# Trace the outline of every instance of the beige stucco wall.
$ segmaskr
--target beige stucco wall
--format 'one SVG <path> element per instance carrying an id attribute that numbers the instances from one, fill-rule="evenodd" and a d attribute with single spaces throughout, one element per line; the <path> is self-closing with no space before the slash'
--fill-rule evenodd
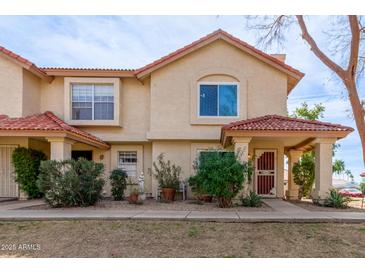
<path id="1" fill-rule="evenodd" d="M 51 111 L 56 115 L 62 119 L 64 119 L 64 78 L 62 77 L 57 77 L 50 83 L 43 81 L 41 83 L 41 100 L 40 104 L 41 104 L 40 108 L 42 113 L 46 111 Z"/>
<path id="2" fill-rule="evenodd" d="M 147 142 L 146 134 L 149 129 L 150 102 L 150 90 L 149 81 L 147 81 L 143 84 L 135 79 L 123 78 L 121 81 L 121 100 L 120 104 L 121 120 L 121 127 L 82 127 L 87 131 L 101 138 L 106 141 L 117 142 L 125 141 L 126 142 Z"/>
<path id="3" fill-rule="evenodd" d="M 28 71 L 24 69 L 23 70 L 23 98 L 22 102 L 23 116 L 26 116 L 40 113 L 41 97 L 41 80 L 33 74 Z"/>
<path id="4" fill-rule="evenodd" d="M 131 141 L 136 142 L 147 141 L 146 137 L 146 133 L 149 129 L 149 99 L 150 88 L 148 79 L 143 84 L 134 78 L 122 78 L 120 81 L 120 99 L 119 105 L 120 119 L 119 126 L 109 126 L 104 123 L 101 125 L 90 125 L 82 124 L 82 129 L 91 133 L 106 141 L 116 142 L 125 141 Z M 53 112 L 62 119 L 66 119 L 64 104 L 70 104 L 68 97 L 64 95 L 65 90 L 63 77 L 57 77 L 50 83 L 42 82 L 41 87 L 41 112 L 44 112 L 48 110 Z M 86 78 L 80 77 L 79 80 L 81 82 L 85 79 L 90 82 L 90 78 Z M 101 81 L 101 78 L 95 78 L 95 82 Z"/>
<path id="5" fill-rule="evenodd" d="M 0 144 L 3 145 L 17 145 L 21 147 L 28 147 L 29 142 L 27 137 L 0 137 Z"/>
<path id="6" fill-rule="evenodd" d="M 48 160 L 49 158 L 50 160 L 50 143 L 48 141 L 44 140 L 45 141 L 29 138 L 29 148 L 36 149 L 34 150 L 39 150 L 46 154 Z"/>
<path id="7" fill-rule="evenodd" d="M 219 142 L 202 142 L 180 141 L 157 141 L 152 143 L 152 161 L 156 161 L 157 157 L 162 153 L 164 153 L 165 160 L 169 160 L 182 168 L 181 179 L 185 180 L 194 173 L 193 164 L 197 157 L 199 150 L 216 149 L 221 147 Z M 155 198 L 158 187 L 158 182 L 152 177 L 152 193 Z M 189 188 L 188 193 L 188 197 L 191 197 L 191 192 Z"/>
<path id="8" fill-rule="evenodd" d="M 145 193 L 152 193 L 152 186 L 151 182 L 152 178 L 152 147 L 151 143 L 136 143 L 134 144 L 113 144 L 109 150 L 110 156 L 110 166 L 108 171 L 108 175 L 112 169 L 118 168 L 118 155 L 119 151 L 137 151 L 137 178 L 133 178 L 133 180 L 136 184 L 138 181 L 138 177 L 143 171 L 145 183 L 144 186 Z"/>
<path id="9" fill-rule="evenodd" d="M 221 125 L 232 121 L 270 114 L 286 115 L 287 80 L 286 75 L 223 41 L 217 41 L 201 49 L 152 73 L 151 78 L 151 120 L 149 137 L 153 139 L 180 139 L 215 140 L 219 139 Z M 239 86 L 239 117 L 230 119 L 224 118 L 197 118 L 197 94 L 199 81 L 231 81 L 236 79 Z"/>
<path id="10" fill-rule="evenodd" d="M 22 82 L 22 67 L 10 61 L 6 58 L 0 55 L 0 108 L 0 114 L 4 114 L 13 117 L 22 117 Z"/>

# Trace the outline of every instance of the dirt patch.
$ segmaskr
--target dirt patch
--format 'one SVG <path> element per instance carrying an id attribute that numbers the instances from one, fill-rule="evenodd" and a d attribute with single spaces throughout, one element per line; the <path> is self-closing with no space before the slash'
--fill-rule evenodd
<path id="1" fill-rule="evenodd" d="M 88 210 L 92 209 L 121 210 L 161 210 L 194 211 L 245 211 L 249 212 L 266 211 L 273 211 L 270 207 L 264 204 L 258 208 L 252 208 L 236 205 L 230 208 L 219 208 L 215 202 L 211 203 L 197 204 L 195 200 L 180 201 L 176 201 L 171 203 L 160 202 L 152 199 L 150 200 L 146 200 L 143 204 L 137 205 L 130 204 L 126 201 L 114 201 L 110 199 L 105 199 L 100 201 L 94 206 L 87 207 Z M 21 209 L 48 209 L 53 210 L 47 205 L 41 205 Z M 78 206 L 74 208 L 67 208 L 67 210 L 80 209 Z"/>
<path id="2" fill-rule="evenodd" d="M 312 224 L 255 223 L 224 223 L 183 221 L 148 221 L 127 220 L 123 221 L 50 221 L 28 222 L 0 222 L 0 244 L 16 245 L 16 250 L 0 250 L 0 257 L 365 257 L 365 224 L 326 224 L 322 223 Z M 27 245 L 33 244 L 35 250 L 22 250 L 17 247 Z"/>
<path id="3" fill-rule="evenodd" d="M 295 201 L 289 201 L 295 205 L 307 210 L 312 211 L 322 211 L 341 212 L 365 212 L 365 208 L 363 209 L 360 208 L 362 207 L 356 207 L 355 208 L 354 203 L 359 203 L 356 200 L 350 203 L 348 208 L 337 208 L 321 206 L 313 204 L 311 200 L 307 199 L 309 200 Z"/>

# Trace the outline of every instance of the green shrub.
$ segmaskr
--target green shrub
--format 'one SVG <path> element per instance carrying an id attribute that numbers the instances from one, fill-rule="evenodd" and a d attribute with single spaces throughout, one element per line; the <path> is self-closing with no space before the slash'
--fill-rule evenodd
<path id="1" fill-rule="evenodd" d="M 262 205 L 262 200 L 261 196 L 260 196 L 255 193 L 256 192 L 250 191 L 248 195 L 244 197 L 241 198 L 242 205 L 246 207 L 261 207 Z"/>
<path id="2" fill-rule="evenodd" d="M 124 199 L 124 194 L 127 184 L 127 173 L 122 169 L 118 168 L 111 171 L 109 178 L 111 181 L 111 189 L 112 195 L 114 199 L 115 200 L 119 201 Z"/>
<path id="3" fill-rule="evenodd" d="M 197 174 L 191 178 L 189 182 L 194 182 L 201 191 L 208 194 L 216 197 L 218 201 L 219 207 L 230 207 L 232 204 L 232 200 L 242 188 L 246 176 L 245 171 L 247 170 L 246 165 L 241 163 L 236 157 L 234 153 L 230 153 L 218 151 L 212 151 L 205 154 L 203 160 L 201 154 L 199 161 L 197 161 Z"/>
<path id="4" fill-rule="evenodd" d="M 309 197 L 311 193 L 313 186 L 315 178 L 315 163 L 314 158 L 310 153 L 306 153 L 301 157 L 300 161 L 294 164 L 292 169 L 293 173 L 293 177 L 294 183 L 298 185 L 299 187 L 299 198 L 305 197 Z"/>
<path id="5" fill-rule="evenodd" d="M 55 207 L 82 206 L 94 205 L 101 196 L 101 192 L 104 184 L 104 180 L 102 177 L 104 169 L 103 164 L 90 161 L 80 157 L 78 160 L 71 160 L 59 161 L 51 160 L 42 162 L 40 168 L 40 173 L 38 177 L 37 183 L 40 189 L 45 194 L 45 199 L 50 206 Z"/>
<path id="6" fill-rule="evenodd" d="M 181 167 L 174 164 L 169 160 L 167 161 L 164 160 L 164 155 L 162 152 L 157 158 L 157 163 L 153 161 L 154 172 L 154 176 L 158 182 L 161 189 L 162 188 L 173 188 L 177 190 L 178 190 L 180 185 L 180 181 Z"/>
<path id="7" fill-rule="evenodd" d="M 29 148 L 19 147 L 14 150 L 12 157 L 12 161 L 14 166 L 15 172 L 15 180 L 19 185 L 21 190 L 27 194 L 29 198 L 38 198 L 42 196 L 42 194 L 37 185 L 36 181 L 39 173 L 39 169 L 41 161 L 46 160 L 46 156 L 43 152 L 31 149 Z"/>
<path id="8" fill-rule="evenodd" d="M 324 204 L 325 206 L 337 208 L 346 208 L 348 207 L 348 203 L 352 200 L 350 199 L 352 198 L 343 196 L 335 189 L 331 189 L 328 197 L 325 199 Z"/>

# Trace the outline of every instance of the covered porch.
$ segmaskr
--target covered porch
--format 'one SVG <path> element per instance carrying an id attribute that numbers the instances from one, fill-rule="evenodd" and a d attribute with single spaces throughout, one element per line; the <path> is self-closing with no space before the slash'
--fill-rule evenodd
<path id="1" fill-rule="evenodd" d="M 298 119 L 275 115 L 268 115 L 260 117 L 234 122 L 223 127 L 221 133 L 221 142 L 223 147 L 232 149 L 237 153 L 242 161 L 252 161 L 254 168 L 252 182 L 249 186 L 249 189 L 262 196 L 286 198 L 294 200 L 298 198 L 299 187 L 294 183 L 292 168 L 295 163 L 299 161 L 302 154 L 308 151 L 314 150 L 315 154 L 315 186 L 312 194 L 313 198 L 322 198 L 326 197 L 332 185 L 332 148 L 336 141 L 347 136 L 353 129 L 345 126 L 317 121 L 310 121 L 302 119 Z M 284 169 L 286 165 L 288 169 L 288 186 L 284 185 Z M 285 161 L 285 156 L 287 156 L 287 164 Z"/>
<path id="2" fill-rule="evenodd" d="M 105 158 L 102 156 L 105 151 L 109 149 L 109 145 L 98 138 L 88 133 L 67 124 L 51 112 L 46 112 L 41 114 L 18 118 L 10 118 L 4 115 L 0 115 L 0 197 L 18 197 L 22 195 L 19 192 L 18 185 L 14 182 L 14 178 L 13 174 L 14 170 L 11 160 L 12 152 L 18 147 L 22 147 L 29 148 L 41 151 L 47 156 L 47 159 L 56 160 L 62 160 L 71 159 L 73 154 L 78 155 L 82 152 L 90 151 L 91 159 L 101 161 Z"/>

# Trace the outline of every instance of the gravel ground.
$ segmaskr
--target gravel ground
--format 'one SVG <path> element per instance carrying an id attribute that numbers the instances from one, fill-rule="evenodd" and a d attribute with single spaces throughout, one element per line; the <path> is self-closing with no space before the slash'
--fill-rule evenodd
<path id="1" fill-rule="evenodd" d="M 365 224 L 326 224 L 322 223 L 306 224 L 264 223 L 226 223 L 182 221 L 156 221 L 126 220 L 124 221 L 62 221 L 0 222 L 0 257 L 219 257 L 331 257 L 365 257 Z"/>
<path id="2" fill-rule="evenodd" d="M 145 200 L 143 204 L 137 205 L 130 204 L 126 201 L 114 201 L 110 199 L 104 199 L 99 202 L 93 206 L 87 207 L 87 209 L 98 209 L 121 210 L 178 210 L 178 211 L 182 210 L 191 211 L 191 210 L 198 211 L 212 211 L 210 210 L 219 211 L 250 211 L 248 212 L 257 211 L 271 211 L 273 210 L 264 203 L 262 207 L 256 208 L 250 208 L 237 205 L 231 208 L 219 208 L 215 202 L 201 204 L 197 204 L 195 200 L 179 201 L 174 201 L 173 203 L 169 203 L 159 202 L 152 199 L 150 200 Z M 21 209 L 48 209 L 53 210 L 47 205 L 41 205 Z M 67 208 L 67 210 L 74 209 L 76 208 Z"/>
<path id="3" fill-rule="evenodd" d="M 349 207 L 341 209 L 342 208 L 336 208 L 321 206 L 313 204 L 311 200 L 307 199 L 309 200 L 295 201 L 289 201 L 292 203 L 307 210 L 312 211 L 323 211 L 350 212 L 365 212 L 365 204 L 363 209 L 361 209 L 361 200 L 357 200 L 357 199 L 349 203 Z"/>

